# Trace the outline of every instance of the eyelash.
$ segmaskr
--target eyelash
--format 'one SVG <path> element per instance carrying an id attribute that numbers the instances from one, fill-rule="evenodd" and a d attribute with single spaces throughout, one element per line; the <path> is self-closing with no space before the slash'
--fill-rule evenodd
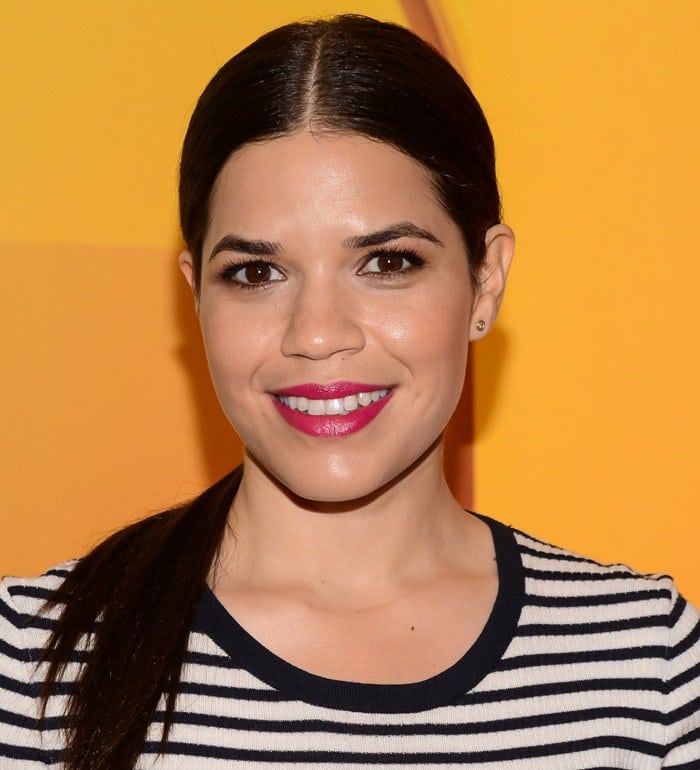
<path id="1" fill-rule="evenodd" d="M 362 268 L 358 271 L 358 275 L 368 276 L 375 280 L 397 280 L 423 267 L 426 263 L 424 259 L 411 249 L 401 248 L 381 248 L 370 251 L 364 260 Z M 277 279 L 256 283 L 246 283 L 239 280 L 234 276 L 246 267 L 268 267 L 284 275 L 282 268 L 278 263 L 270 259 L 253 258 L 230 262 L 222 266 L 218 274 L 220 280 L 234 285 L 238 288 L 255 291 L 264 289 L 275 283 L 280 282 L 285 279 Z M 393 271 L 371 271 L 365 270 L 371 261 L 382 257 L 399 257 L 409 263 L 407 267 Z"/>
<path id="2" fill-rule="evenodd" d="M 399 257 L 409 263 L 408 267 L 395 271 L 360 271 L 360 274 L 367 275 L 380 280 L 396 280 L 425 266 L 426 261 L 414 251 L 410 249 L 393 247 L 394 248 L 383 248 L 372 250 L 365 259 L 362 270 L 373 260 L 382 257 Z"/>
<path id="3" fill-rule="evenodd" d="M 257 283 L 246 283 L 239 280 L 235 277 L 240 271 L 248 267 L 270 267 L 283 275 L 283 272 L 280 265 L 273 260 L 254 258 L 244 259 L 237 261 L 233 261 L 223 265 L 219 272 L 219 277 L 223 282 L 235 285 L 238 288 L 254 291 L 263 289 L 267 287 L 272 283 L 276 283 L 280 279 Z"/>

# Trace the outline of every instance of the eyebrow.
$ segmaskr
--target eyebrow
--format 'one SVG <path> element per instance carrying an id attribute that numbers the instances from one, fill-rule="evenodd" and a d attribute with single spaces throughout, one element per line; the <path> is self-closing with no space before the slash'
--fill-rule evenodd
<path id="1" fill-rule="evenodd" d="M 354 249 L 367 248 L 384 244 L 403 237 L 411 237 L 426 240 L 437 245 L 442 245 L 441 241 L 432 233 L 408 221 L 404 221 L 386 227 L 368 234 L 348 237 L 344 242 L 345 246 Z M 262 240 L 252 240 L 230 234 L 221 238 L 212 250 L 208 260 L 213 259 L 220 251 L 233 251 L 254 256 L 277 256 L 283 251 L 280 243 Z"/>
<path id="2" fill-rule="evenodd" d="M 254 256 L 262 256 L 279 255 L 282 250 L 281 245 L 277 243 L 263 240 L 251 240 L 243 238 L 239 236 L 229 234 L 221 238 L 213 248 L 209 258 L 211 261 L 220 251 L 233 251 Z"/>
<path id="3" fill-rule="evenodd" d="M 381 245 L 390 241 L 398 239 L 402 237 L 410 237 L 423 239 L 438 245 L 442 245 L 441 241 L 434 235 L 425 229 L 421 228 L 410 222 L 404 221 L 365 235 L 353 236 L 345 240 L 345 245 L 351 248 L 358 249 Z"/>

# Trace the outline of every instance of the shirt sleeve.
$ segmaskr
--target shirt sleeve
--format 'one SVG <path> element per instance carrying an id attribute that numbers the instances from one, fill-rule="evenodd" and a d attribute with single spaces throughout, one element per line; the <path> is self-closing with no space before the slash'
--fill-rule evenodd
<path id="1" fill-rule="evenodd" d="M 0 766 L 4 770 L 29 770 L 35 768 L 58 767 L 58 754 L 45 748 L 38 726 L 38 699 L 40 684 L 36 677 L 36 661 L 40 648 L 36 646 L 39 639 L 38 629 L 31 627 L 31 619 L 19 609 L 10 591 L 15 588 L 22 590 L 21 582 L 13 579 L 6 579 L 0 582 Z"/>
<path id="2" fill-rule="evenodd" d="M 674 588 L 673 593 L 674 600 L 669 621 L 670 636 L 667 654 L 667 674 L 665 682 L 667 709 L 664 715 L 666 730 L 666 753 L 662 767 L 672 770 L 688 770 L 700 768 L 700 616 L 697 610 L 680 596 Z"/>

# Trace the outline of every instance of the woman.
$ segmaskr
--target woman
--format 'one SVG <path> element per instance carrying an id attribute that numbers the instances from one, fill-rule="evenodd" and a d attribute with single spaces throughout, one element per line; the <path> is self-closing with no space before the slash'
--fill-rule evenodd
<path id="1" fill-rule="evenodd" d="M 187 250 L 179 259 L 201 323 L 211 374 L 223 408 L 246 446 L 245 464 L 188 504 L 120 531 L 83 558 L 31 581 L 7 579 L 2 588 L 0 667 L 0 754 L 2 766 L 88 768 L 267 766 L 467 765 L 486 768 L 692 768 L 700 764 L 700 623 L 668 579 L 596 564 L 462 510 L 449 492 L 441 468 L 441 436 L 462 389 L 469 341 L 486 334 L 497 313 L 513 248 L 513 233 L 501 223 L 491 136 L 478 104 L 457 73 L 430 48 L 406 30 L 359 16 L 285 26 L 258 40 L 224 66 L 208 86 L 195 109 L 183 148 L 180 185 L 181 219 Z"/>

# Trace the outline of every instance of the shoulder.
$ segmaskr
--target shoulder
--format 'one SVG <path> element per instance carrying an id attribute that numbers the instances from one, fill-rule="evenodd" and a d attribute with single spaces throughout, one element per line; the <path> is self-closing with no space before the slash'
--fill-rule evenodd
<path id="1" fill-rule="evenodd" d="M 640 585 L 650 585 L 672 580 L 668 575 L 659 573 L 649 574 L 641 573 L 622 563 L 604 563 L 545 541 L 517 529 L 512 529 L 514 536 L 522 557 L 523 567 L 532 577 L 569 579 L 574 580 L 598 580 L 615 579 L 628 580 Z"/>
<path id="2" fill-rule="evenodd" d="M 587 721 L 595 711 L 641 721 L 645 742 L 664 757 L 664 767 L 695 768 L 700 754 L 700 618 L 695 608 L 680 595 L 671 577 L 664 574 L 643 574 L 622 563 L 605 564 L 511 528 L 511 535 L 520 557 L 524 591 L 517 631 L 496 673 L 503 676 L 510 690 L 566 697 L 557 702 L 563 718 L 574 725 L 583 713 Z M 606 731 L 608 722 L 600 721 L 600 731 Z M 608 723 L 617 731 L 619 722 L 612 720 Z"/>
<path id="3" fill-rule="evenodd" d="M 74 566 L 76 562 L 65 562 L 49 570 L 38 577 L 26 578 L 8 576 L 0 579 L 0 660 L 13 659 L 15 664 L 22 659 L 33 663 L 36 657 L 33 651 L 42 647 L 52 628 L 60 608 L 44 611 L 44 604 L 61 585 Z"/>
<path id="4" fill-rule="evenodd" d="M 671 576 L 659 573 L 644 574 L 622 563 L 606 564 L 543 541 L 518 530 L 512 530 L 520 552 L 525 582 L 526 604 L 553 619 L 558 618 L 589 626 L 589 630 L 611 631 L 625 627 L 656 627 L 665 637 L 665 644 L 673 644 L 675 639 L 697 627 L 698 613 L 679 593 Z"/>
<path id="5" fill-rule="evenodd" d="M 34 756 L 35 728 L 38 711 L 38 696 L 42 678 L 42 672 L 39 660 L 60 608 L 44 612 L 43 605 L 74 567 L 73 561 L 60 565 L 35 578 L 6 577 L 0 580 L 0 757 L 12 757 L 26 763 L 17 766 L 28 767 L 28 760 Z M 0 765 L 5 766 L 0 758 Z"/>
<path id="6" fill-rule="evenodd" d="M 15 577 L 11 575 L 7 575 L 0 580 L 0 601 L 12 605 L 18 612 L 31 613 L 39 608 L 63 582 L 77 564 L 77 559 L 60 563 L 40 575 L 33 577 Z"/>
<path id="7" fill-rule="evenodd" d="M 25 768 L 52 764 L 58 761 L 58 732 L 53 730 L 43 733 L 37 730 L 40 711 L 39 694 L 44 675 L 44 667 L 38 664 L 60 608 L 44 611 L 45 602 L 63 582 L 76 563 L 68 561 L 35 578 L 4 577 L 0 582 L 0 766 L 5 767 L 5 759 L 10 767 Z M 54 719 L 58 716 L 50 712 L 49 717 Z"/>
<path id="8" fill-rule="evenodd" d="M 40 615 L 42 606 L 61 585 L 65 579 L 75 566 L 78 561 L 66 561 L 51 568 L 39 576 L 28 578 L 23 577 L 5 576 L 0 581 L 0 607 L 3 611 L 3 617 L 7 617 L 6 613 L 20 625 L 31 622 L 31 618 Z"/>

